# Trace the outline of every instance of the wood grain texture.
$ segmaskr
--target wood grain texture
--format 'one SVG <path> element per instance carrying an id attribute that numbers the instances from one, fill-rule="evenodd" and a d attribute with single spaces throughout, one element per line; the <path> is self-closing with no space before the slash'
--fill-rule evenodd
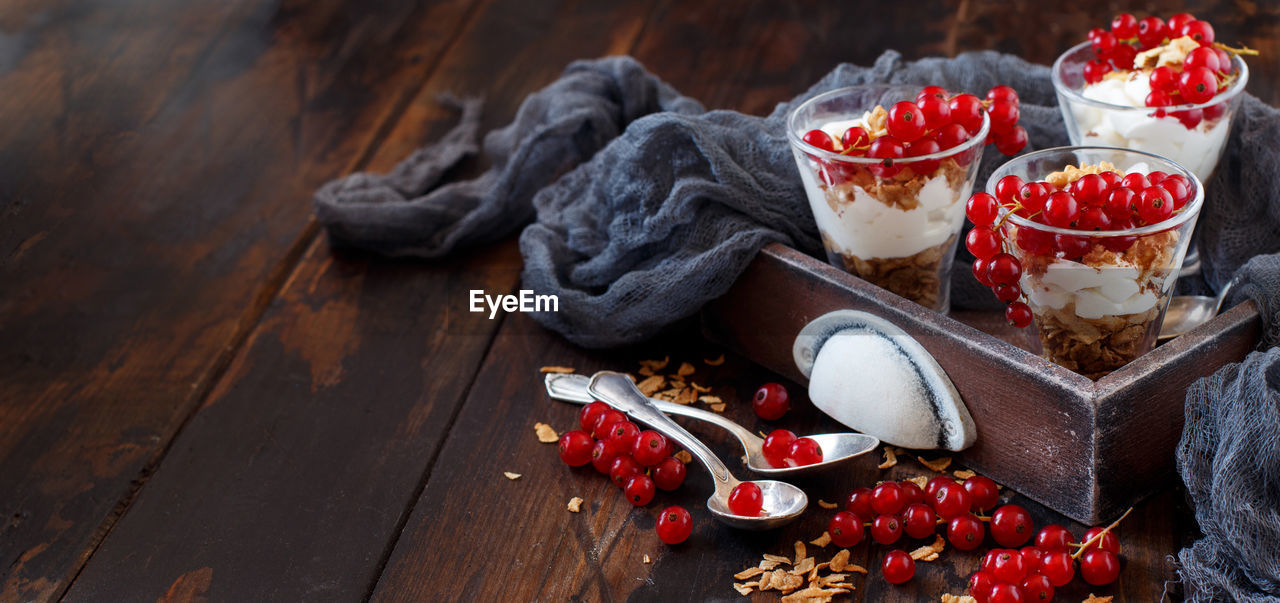
<path id="1" fill-rule="evenodd" d="M 9 3 L 3 10 L 6 50 L 0 68 L 0 197 L 0 342 L 0 511 L 6 519 L 0 544 L 4 601 L 55 598 L 112 523 L 265 307 L 303 248 L 312 190 L 350 165 L 378 140 L 381 123 L 411 96 L 467 8 L 467 1 L 431 5 L 359 6 L 330 2 L 245 2 Z"/>
<path id="2" fill-rule="evenodd" d="M 108 600 L 159 596 L 193 572 L 210 572 L 202 589 L 213 600 L 358 599 L 368 594 L 413 500 L 500 321 L 466 311 L 471 289 L 502 295 L 514 289 L 521 267 L 514 239 L 493 248 L 439 262 L 390 262 L 354 253 L 336 253 L 322 240 L 313 244 L 247 344 L 198 413 L 174 442 L 172 451 L 69 590 L 68 600 Z M 563 66 L 562 57 L 593 56 L 620 46 L 625 52 L 651 6 L 647 1 L 604 7 L 588 3 L 535 3 L 501 0 L 483 3 L 387 139 L 391 146 L 418 145 L 450 126 L 457 116 L 437 111 L 426 119 L 424 110 L 441 92 L 488 93 L 488 125 L 510 119 L 522 97 L 552 81 Z M 388 170 L 398 155 L 375 154 L 370 169 Z"/>

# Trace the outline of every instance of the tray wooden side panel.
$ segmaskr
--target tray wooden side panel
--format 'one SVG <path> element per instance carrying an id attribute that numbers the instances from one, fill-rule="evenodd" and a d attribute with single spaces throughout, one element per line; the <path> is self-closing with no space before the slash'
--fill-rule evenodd
<path id="1" fill-rule="evenodd" d="M 802 383 L 807 382 L 794 365 L 791 346 L 796 335 L 810 320 L 836 309 L 865 310 L 888 319 L 919 340 L 949 374 L 979 428 L 979 442 L 962 454 L 965 464 L 1074 519 L 1093 524 L 1113 516 L 1137 500 L 1168 484 L 1172 476 L 1173 452 L 1182 429 L 1182 398 L 1188 384 L 1227 363 L 1242 358 L 1257 339 L 1257 312 L 1246 303 L 1096 383 L 975 328 L 923 308 L 783 245 L 767 246 L 727 294 L 706 307 L 701 318 L 708 336 L 770 369 Z"/>

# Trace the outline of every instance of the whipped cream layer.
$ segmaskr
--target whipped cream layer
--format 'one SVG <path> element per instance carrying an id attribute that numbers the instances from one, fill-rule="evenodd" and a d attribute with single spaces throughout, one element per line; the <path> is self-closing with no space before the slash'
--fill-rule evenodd
<path id="1" fill-rule="evenodd" d="M 1154 276 L 1147 280 L 1154 286 L 1143 288 L 1140 269 L 1134 266 L 1124 265 L 1093 267 L 1082 263 L 1060 259 L 1050 263 L 1042 275 L 1023 274 L 1020 285 L 1033 306 L 1061 309 L 1070 303 L 1074 303 L 1075 315 L 1087 319 L 1099 319 L 1105 316 L 1116 316 L 1146 312 L 1158 304 L 1159 298 L 1155 291 L 1163 291 L 1166 285 L 1163 278 Z"/>
<path id="2" fill-rule="evenodd" d="M 1153 114 L 1155 108 L 1143 111 L 1108 109 L 1071 101 L 1063 96 L 1062 101 L 1069 104 L 1081 134 L 1080 144 L 1122 147 L 1148 152 L 1163 156 L 1186 167 L 1203 181 L 1209 177 L 1215 167 L 1229 133 L 1229 119 L 1222 118 L 1211 124 L 1206 119 L 1190 130 L 1174 117 L 1157 118 Z M 1085 98 L 1110 104 L 1132 107 L 1145 107 L 1145 99 L 1151 91 L 1148 75 L 1135 70 L 1126 78 L 1108 78 L 1085 87 L 1081 93 Z"/>
<path id="3" fill-rule="evenodd" d="M 963 190 L 952 189 L 943 171 L 925 181 L 918 193 L 919 206 L 909 210 L 887 205 L 852 182 L 841 184 L 830 191 L 804 157 L 797 156 L 796 160 L 819 229 L 838 249 L 834 250 L 864 259 L 908 257 L 944 243 L 952 236 L 959 232 L 964 220 Z M 838 140 L 846 129 L 855 125 L 865 127 L 863 118 L 825 123 L 821 128 Z M 828 194 L 835 195 L 839 201 L 829 201 Z"/>

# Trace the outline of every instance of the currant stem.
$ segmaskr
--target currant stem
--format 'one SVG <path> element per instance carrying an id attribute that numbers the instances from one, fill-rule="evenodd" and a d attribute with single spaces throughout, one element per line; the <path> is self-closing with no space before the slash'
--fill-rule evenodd
<path id="1" fill-rule="evenodd" d="M 1072 559 L 1078 559 L 1089 547 L 1098 542 L 1108 533 L 1113 529 L 1133 511 L 1133 507 L 1130 507 L 1126 512 L 1096 535 L 1087 541 L 1079 545 L 1079 550 L 1072 555 Z"/>
<path id="2" fill-rule="evenodd" d="M 1213 46 L 1228 52 L 1239 55 L 1256 56 L 1260 55 L 1259 51 L 1250 48 L 1243 44 L 1240 48 L 1234 48 L 1220 42 L 1215 42 Z"/>

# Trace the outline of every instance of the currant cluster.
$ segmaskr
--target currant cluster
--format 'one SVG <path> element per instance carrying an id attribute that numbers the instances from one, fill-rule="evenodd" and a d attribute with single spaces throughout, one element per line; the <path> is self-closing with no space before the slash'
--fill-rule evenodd
<path id="1" fill-rule="evenodd" d="M 819 444 L 813 439 L 806 437 L 798 437 L 794 432 L 784 429 L 776 429 L 768 434 L 765 438 L 762 451 L 766 461 L 773 467 L 795 467 L 820 463 L 823 459 L 823 453 Z"/>
<path id="2" fill-rule="evenodd" d="M 849 495 L 844 510 L 835 514 L 828 524 L 828 533 L 832 542 L 841 547 L 852 547 L 862 541 L 868 528 L 872 539 L 883 545 L 894 545 L 905 535 L 917 539 L 933 537 L 940 525 L 945 525 L 946 539 L 958 550 L 973 550 L 982 544 L 986 530 L 984 522 L 989 522 L 993 538 L 1003 546 L 1019 546 L 1031 537 L 1032 519 L 1025 509 L 1016 505 L 1003 505 L 987 518 L 976 514 L 993 509 L 998 501 L 998 487 L 991 479 L 981 476 L 972 476 L 961 482 L 947 476 L 938 476 L 929 481 L 923 490 L 912 481 L 884 482 L 873 488 L 857 488 Z M 910 580 L 914 574 L 914 561 L 902 551 L 891 551 L 882 562 L 882 571 L 887 581 L 897 584 Z"/>
<path id="3" fill-rule="evenodd" d="M 920 91 L 914 101 L 900 101 L 889 108 L 884 133 L 872 132 L 861 126 L 847 128 L 838 141 L 821 129 L 810 130 L 802 137 L 805 142 L 820 149 L 848 156 L 878 158 L 885 160 L 872 168 L 872 173 L 881 178 L 890 178 L 902 170 L 892 160 L 930 155 L 959 146 L 977 134 L 982 126 L 984 112 L 989 116 L 991 124 L 986 143 L 993 144 L 1004 154 L 1012 155 L 1022 150 L 1027 142 L 1027 132 L 1017 123 L 1020 117 L 1018 96 L 1010 86 L 997 86 L 988 91 L 985 101 L 972 94 L 953 94 L 938 86 L 928 86 Z M 828 184 L 837 184 L 852 177 L 848 166 L 824 163 Z M 931 174 L 939 168 L 940 159 L 912 163 L 912 171 L 918 174 Z M 966 165 L 971 157 L 957 157 L 956 162 Z"/>
<path id="4" fill-rule="evenodd" d="M 1025 182 L 1015 174 L 998 180 L 995 196 L 981 191 L 972 195 L 966 204 L 966 215 L 974 226 L 966 236 L 966 248 L 974 255 L 973 274 L 979 282 L 991 288 L 998 299 L 1007 304 L 1006 317 L 1010 324 L 1019 328 L 1029 326 L 1032 317 L 1020 287 L 1021 263 L 1012 255 L 1003 225 L 1007 215 L 998 222 L 1001 208 L 1035 222 L 1059 228 L 1086 231 L 1118 231 L 1164 222 L 1181 210 L 1194 196 L 1191 180 L 1182 175 L 1154 171 L 1148 174 L 1133 173 L 1125 175 L 1112 171 L 1102 171 L 1096 174 L 1086 174 L 1071 182 L 1064 191 L 1045 181 Z M 1051 233 L 1032 228 L 1017 228 L 1014 243 L 1024 254 L 1051 255 L 1069 260 L 1079 259 L 1091 251 L 1094 241 L 1084 236 Z M 1134 236 L 1098 237 L 1098 242 L 1111 252 L 1124 253 L 1137 240 Z"/>
<path id="5" fill-rule="evenodd" d="M 582 429 L 565 432 L 559 440 L 559 455 L 565 463 L 574 467 L 590 464 L 599 472 L 606 475 L 625 492 L 628 501 L 637 506 L 645 506 L 654 499 L 656 489 L 668 491 L 676 490 L 683 484 L 687 471 L 683 462 L 673 456 L 676 451 L 673 443 L 656 431 L 641 430 L 619 411 L 600 401 L 595 401 L 583 407 L 578 417 Z"/>
<path id="6" fill-rule="evenodd" d="M 980 603 L 1017 603 L 1027 601 L 1047 602 L 1053 600 L 1055 589 L 1070 584 L 1077 572 L 1077 559 L 1079 564 L 1079 573 L 1086 583 L 1096 586 L 1110 584 L 1117 579 L 1120 571 L 1119 542 L 1113 531 L 1119 520 L 1106 528 L 1092 528 L 1086 532 L 1081 543 L 1077 543 L 1069 530 L 1062 526 L 1054 524 L 1046 526 L 1037 533 L 1033 545 L 1016 548 L 993 549 L 984 556 L 979 570 L 970 577 L 968 585 L 969 594 Z"/>
<path id="7" fill-rule="evenodd" d="M 1208 102 L 1231 82 L 1232 59 L 1227 47 L 1215 44 L 1215 35 L 1212 26 L 1188 13 L 1175 14 L 1167 22 L 1154 15 L 1138 21 L 1132 14 L 1122 13 L 1113 19 L 1108 30 L 1093 28 L 1088 36 L 1096 58 L 1082 67 L 1086 83 L 1096 83 L 1111 71 L 1131 71 L 1134 67 L 1134 60 L 1138 52 L 1166 44 L 1169 40 L 1188 37 L 1200 45 L 1188 53 L 1182 64 L 1158 66 L 1148 74 L 1151 91 L 1145 100 L 1145 106 L 1162 107 L 1186 104 L 1200 104 Z M 1216 120 L 1226 112 L 1225 104 L 1218 104 L 1207 108 L 1170 112 L 1171 116 L 1176 117 L 1188 128 L 1193 128 L 1203 120 Z M 1162 118 L 1166 113 L 1160 109 L 1155 115 Z"/>

